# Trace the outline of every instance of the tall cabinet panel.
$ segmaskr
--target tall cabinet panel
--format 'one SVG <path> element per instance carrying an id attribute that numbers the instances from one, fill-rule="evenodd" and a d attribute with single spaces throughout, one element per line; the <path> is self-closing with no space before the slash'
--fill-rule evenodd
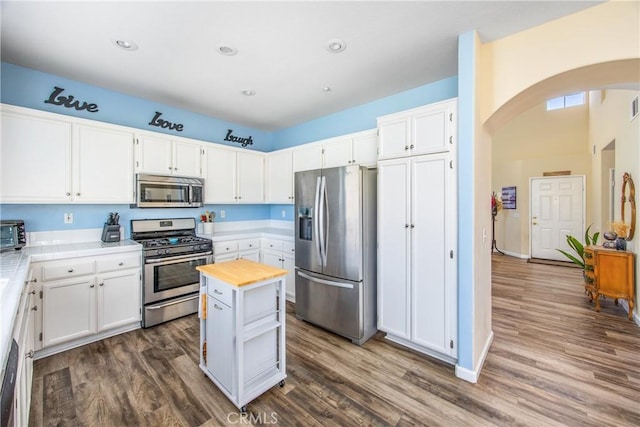
<path id="1" fill-rule="evenodd" d="M 456 104 L 454 99 L 381 118 L 380 148 L 378 195 L 378 329 L 387 332 L 388 339 L 451 363 L 457 359 L 457 280 L 456 225 L 455 118 Z M 396 158 L 384 160 L 383 156 Z"/>
<path id="2" fill-rule="evenodd" d="M 378 328 L 389 333 L 406 339 L 410 339 L 410 309 L 411 297 L 409 283 L 409 248 L 410 186 L 410 162 L 407 158 L 379 163 L 378 168 L 378 268 Z"/>

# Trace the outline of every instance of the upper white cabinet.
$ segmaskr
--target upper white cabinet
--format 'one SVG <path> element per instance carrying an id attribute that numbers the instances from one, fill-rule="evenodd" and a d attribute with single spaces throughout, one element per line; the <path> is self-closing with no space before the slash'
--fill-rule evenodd
<path id="1" fill-rule="evenodd" d="M 348 135 L 342 137 L 334 138 L 323 143 L 323 168 L 337 167 L 354 164 L 359 164 L 365 166 L 375 166 L 377 159 L 377 134 L 376 130 L 372 130 Z"/>
<path id="2" fill-rule="evenodd" d="M 449 151 L 455 142 L 457 121 L 454 117 L 457 111 L 457 100 L 456 98 L 378 118 L 378 126 L 380 142 L 378 156 L 379 160 L 426 154 L 430 154 Z"/>
<path id="3" fill-rule="evenodd" d="M 293 172 L 318 169 L 323 168 L 323 160 L 322 145 L 314 143 L 298 146 L 293 149 Z"/>
<path id="4" fill-rule="evenodd" d="M 168 175 L 175 175 L 193 177 L 202 177 L 202 169 L 203 144 L 198 142 L 192 142 L 161 137 L 156 135 L 146 134 L 138 134 L 136 138 L 136 172 L 141 173 Z"/>
<path id="5" fill-rule="evenodd" d="M 2 105 L 2 135 L 0 141 L 1 147 L 0 198 L 3 203 L 132 203 L 134 198 L 133 191 L 134 174 L 133 169 L 133 153 L 134 133 L 127 128 L 111 125 L 101 125 L 85 120 L 70 118 L 50 113 Z"/>
<path id="6" fill-rule="evenodd" d="M 266 180 L 267 202 L 271 203 L 286 204 L 291 204 L 294 202 L 293 163 L 293 150 L 288 149 L 269 153 L 267 156 L 267 173 Z"/>
<path id="7" fill-rule="evenodd" d="M 0 198 L 3 203 L 50 203 L 71 201 L 71 164 L 72 126 L 71 122 L 31 113 L 23 109 L 16 109 L 3 105 L 0 145 Z"/>
<path id="8" fill-rule="evenodd" d="M 111 127 L 91 126 L 82 124 L 77 126 L 77 137 L 74 142 L 73 157 L 73 192 L 74 201 L 88 203 L 134 203 L 134 143 L 134 136 L 132 132 L 121 130 Z"/>
<path id="9" fill-rule="evenodd" d="M 205 204 L 218 203 L 226 204 L 233 203 L 264 203 L 265 199 L 264 193 L 265 155 L 259 152 L 226 148 L 219 148 L 219 146 L 210 146 L 205 149 Z"/>

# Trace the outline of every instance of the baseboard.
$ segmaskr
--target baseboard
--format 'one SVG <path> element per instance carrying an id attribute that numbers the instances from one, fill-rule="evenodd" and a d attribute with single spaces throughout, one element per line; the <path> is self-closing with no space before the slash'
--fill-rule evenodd
<path id="1" fill-rule="evenodd" d="M 618 304 L 623 307 L 627 314 L 629 313 L 629 306 L 628 301 L 623 299 L 618 299 Z M 633 312 L 632 318 L 633 318 L 634 323 L 636 323 L 639 327 L 640 325 L 640 317 L 637 312 Z"/>
<path id="2" fill-rule="evenodd" d="M 434 358 L 442 361 L 451 365 L 453 365 L 456 363 L 456 359 L 452 357 L 429 349 L 402 338 L 386 333 L 388 334 L 384 337 L 388 340 L 421 353 Z"/>
<path id="3" fill-rule="evenodd" d="M 518 253 L 504 250 L 500 250 L 501 253 L 505 255 L 522 259 L 528 259 L 529 257 L 529 255 L 523 254 Z M 493 252 L 496 253 L 498 252 Z"/>
<path id="4" fill-rule="evenodd" d="M 471 383 L 477 383 L 481 370 L 484 364 L 486 358 L 488 354 L 489 349 L 492 343 L 494 335 L 493 331 L 491 331 L 483 348 L 482 353 L 477 366 L 472 370 L 463 367 L 458 364 L 455 365 L 455 373 L 456 377 Z"/>

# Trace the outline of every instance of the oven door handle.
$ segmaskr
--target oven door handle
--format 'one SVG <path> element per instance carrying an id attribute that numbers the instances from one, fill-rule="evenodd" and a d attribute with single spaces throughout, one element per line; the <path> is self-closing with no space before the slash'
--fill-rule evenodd
<path id="1" fill-rule="evenodd" d="M 167 307 L 173 305 L 178 304 L 189 301 L 199 298 L 199 294 L 196 294 L 196 295 L 172 301 L 157 305 L 148 306 L 144 307 L 149 310 L 155 310 Z"/>
<path id="2" fill-rule="evenodd" d="M 200 253 L 196 255 L 192 254 L 180 256 L 175 256 L 163 258 L 155 259 L 145 259 L 145 264 L 152 264 L 165 262 L 168 263 L 172 263 L 175 261 L 183 261 L 191 259 L 193 260 L 203 258 L 203 257 L 212 255 L 213 253 L 212 251 Z"/>

